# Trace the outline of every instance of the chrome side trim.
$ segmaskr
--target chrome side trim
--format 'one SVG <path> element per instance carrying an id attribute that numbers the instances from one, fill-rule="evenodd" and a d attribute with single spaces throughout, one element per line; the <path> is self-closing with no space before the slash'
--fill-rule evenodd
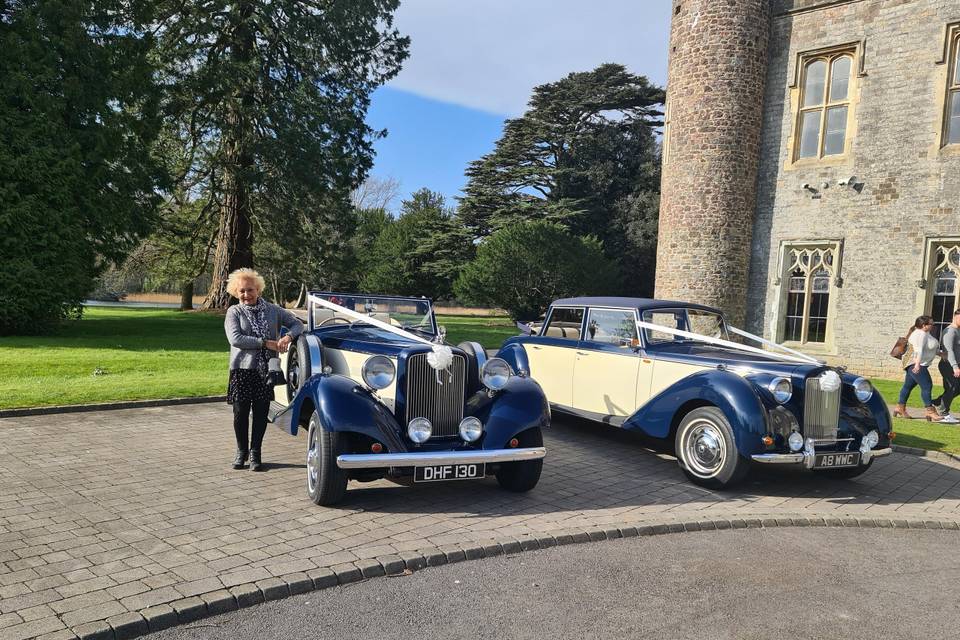
<path id="1" fill-rule="evenodd" d="M 545 457 L 545 447 L 462 451 L 391 453 L 381 454 L 344 454 L 337 457 L 337 466 L 342 469 L 357 469 L 391 467 L 428 466 L 438 465 L 511 462 L 541 459 Z"/>
<path id="2" fill-rule="evenodd" d="M 772 464 L 800 464 L 804 463 L 806 458 L 810 457 L 808 453 L 799 453 L 781 454 L 775 453 L 755 454 L 751 456 L 752 460 L 759 463 Z M 893 452 L 891 447 L 886 448 L 870 450 L 869 455 L 863 454 L 861 459 L 864 463 L 868 461 L 872 458 L 888 456 Z"/>

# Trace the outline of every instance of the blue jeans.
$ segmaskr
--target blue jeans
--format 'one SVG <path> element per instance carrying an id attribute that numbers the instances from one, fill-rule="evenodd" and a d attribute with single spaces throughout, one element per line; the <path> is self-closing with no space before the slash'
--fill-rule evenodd
<path id="1" fill-rule="evenodd" d="M 905 405 L 914 387 L 919 385 L 921 390 L 921 396 L 924 406 L 928 407 L 932 405 L 932 380 L 927 366 L 921 366 L 918 374 L 913 372 L 913 364 L 905 369 L 905 379 L 899 395 L 899 404 Z"/>

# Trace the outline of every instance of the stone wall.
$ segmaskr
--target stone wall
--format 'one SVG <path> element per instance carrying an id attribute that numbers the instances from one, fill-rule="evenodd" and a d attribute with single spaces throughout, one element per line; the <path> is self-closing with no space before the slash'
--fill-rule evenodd
<path id="1" fill-rule="evenodd" d="M 896 361 L 887 355 L 896 337 L 903 334 L 916 316 L 929 311 L 928 290 L 917 285 L 924 276 L 924 254 L 927 237 L 960 235 L 960 145 L 940 148 L 940 141 L 947 73 L 944 52 L 947 24 L 960 21 L 960 3 L 956 0 L 864 0 L 825 2 L 774 0 L 763 124 L 759 183 L 749 284 L 748 329 L 779 340 L 785 285 L 778 285 L 779 249 L 782 241 L 843 239 L 841 285 L 833 288 L 833 344 L 805 350 L 869 375 L 895 378 L 902 375 Z M 790 147 L 795 118 L 792 85 L 800 53 L 855 42 L 863 65 L 856 82 L 852 145 L 842 160 L 799 165 L 791 161 Z M 855 175 L 858 189 L 838 184 Z"/>
<path id="2" fill-rule="evenodd" d="M 666 134 L 661 196 L 656 286 L 657 296 L 719 306 L 738 324 L 742 321 L 747 297 L 747 267 L 756 195 L 756 181 L 769 22 L 768 0 L 741 0 L 737 2 L 719 2 L 715 0 L 674 0 L 667 93 L 668 124 Z"/>

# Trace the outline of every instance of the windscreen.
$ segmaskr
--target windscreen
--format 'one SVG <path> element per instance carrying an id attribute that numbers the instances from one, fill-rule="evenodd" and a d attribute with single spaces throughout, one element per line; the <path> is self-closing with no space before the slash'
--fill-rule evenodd
<path id="1" fill-rule="evenodd" d="M 361 316 L 370 317 L 400 328 L 415 331 L 422 334 L 435 335 L 435 328 L 430 301 L 426 299 L 391 297 L 365 296 L 356 294 L 312 293 L 314 297 L 324 299 L 352 311 Z M 326 327 L 338 324 L 349 324 L 355 322 L 363 322 L 361 318 L 325 307 L 321 304 L 311 303 L 311 310 L 314 328 Z"/>

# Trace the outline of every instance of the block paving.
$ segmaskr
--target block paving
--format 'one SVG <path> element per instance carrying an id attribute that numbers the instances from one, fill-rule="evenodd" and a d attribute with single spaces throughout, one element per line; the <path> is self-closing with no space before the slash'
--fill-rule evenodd
<path id="1" fill-rule="evenodd" d="M 960 529 L 960 462 L 899 454 L 878 461 L 868 473 L 854 481 L 835 481 L 796 470 L 762 470 L 735 491 L 714 492 L 689 484 L 670 456 L 649 450 L 643 440 L 613 429 L 557 416 L 545 439 L 548 454 L 541 483 L 530 494 L 507 494 L 493 480 L 402 486 L 386 481 L 352 485 L 340 508 L 318 508 L 306 498 L 304 465 L 305 433 L 293 437 L 271 427 L 264 446 L 265 473 L 231 470 L 234 445 L 229 406 L 214 403 L 0 419 L 0 640 L 43 638 L 129 638 L 203 617 L 307 591 L 428 566 L 577 542 L 692 530 L 782 526 L 918 527 Z"/>

